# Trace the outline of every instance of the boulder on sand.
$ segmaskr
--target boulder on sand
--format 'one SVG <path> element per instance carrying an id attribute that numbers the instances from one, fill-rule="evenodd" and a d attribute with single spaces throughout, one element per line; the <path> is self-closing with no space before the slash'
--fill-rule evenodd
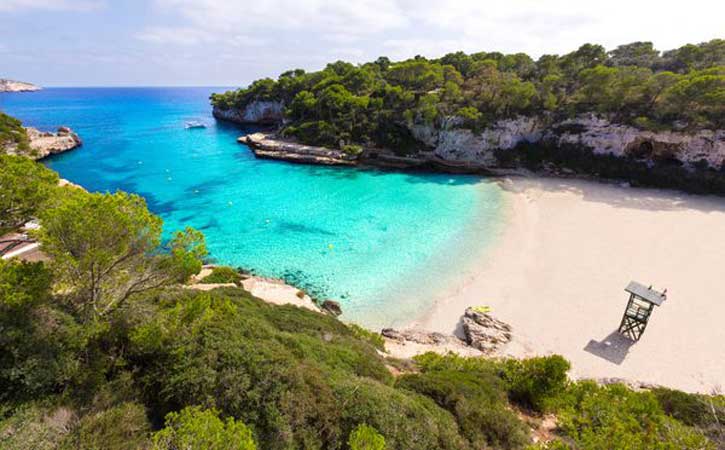
<path id="1" fill-rule="evenodd" d="M 487 312 L 485 312 L 474 307 L 468 307 L 462 319 L 462 323 L 466 341 L 471 346 L 485 353 L 491 353 L 495 351 L 503 345 L 511 341 L 512 334 L 512 330 L 511 326 L 495 318 Z"/>

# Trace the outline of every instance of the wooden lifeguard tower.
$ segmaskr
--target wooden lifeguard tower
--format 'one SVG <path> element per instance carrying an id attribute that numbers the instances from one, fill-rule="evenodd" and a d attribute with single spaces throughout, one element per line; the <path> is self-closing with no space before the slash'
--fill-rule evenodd
<path id="1" fill-rule="evenodd" d="M 655 306 L 661 306 L 666 299 L 666 288 L 663 292 L 659 292 L 632 280 L 624 290 L 630 294 L 629 300 L 620 325 L 618 332 L 634 341 L 638 341 L 644 332 L 652 312 Z"/>

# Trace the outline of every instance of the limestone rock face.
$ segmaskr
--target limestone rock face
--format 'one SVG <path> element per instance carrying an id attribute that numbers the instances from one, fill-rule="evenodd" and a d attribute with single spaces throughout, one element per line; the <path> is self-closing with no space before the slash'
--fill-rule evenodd
<path id="1" fill-rule="evenodd" d="M 453 335 L 414 329 L 398 330 L 388 328 L 381 331 L 381 334 L 385 340 L 385 347 L 391 356 L 398 358 L 405 359 L 429 352 L 433 352 L 444 355 L 450 353 L 454 353 L 463 356 L 481 356 L 481 352 L 478 350 L 469 346 L 465 342 Z"/>
<path id="2" fill-rule="evenodd" d="M 511 149 L 521 142 L 536 142 L 541 138 L 543 130 L 542 119 L 521 116 L 514 119 L 498 121 L 478 134 L 461 127 L 462 119 L 455 117 L 450 117 L 444 120 L 440 129 L 424 125 L 414 125 L 409 128 L 412 135 L 427 146 L 433 148 L 434 155 L 446 161 L 495 167 L 498 163 L 493 152 L 498 149 Z"/>
<path id="3" fill-rule="evenodd" d="M 273 134 L 259 132 L 247 135 L 238 138 L 238 142 L 246 144 L 249 146 L 257 157 L 262 158 L 275 159 L 304 164 L 335 165 L 353 165 L 357 164 L 358 155 L 352 155 L 339 150 L 331 149 L 322 147 L 310 146 L 287 140 L 284 140 Z"/>
<path id="4" fill-rule="evenodd" d="M 462 319 L 463 327 L 467 343 L 471 346 L 485 353 L 491 353 L 510 341 L 512 337 L 512 330 L 510 326 L 487 313 L 476 311 L 476 309 L 468 307 Z"/>
<path id="5" fill-rule="evenodd" d="M 631 157 L 652 162 L 664 159 L 673 159 L 689 165 L 703 161 L 711 168 L 720 168 L 725 160 L 725 130 L 702 130 L 692 133 L 673 131 L 664 131 L 658 132 L 642 130 L 630 126 L 613 123 L 605 119 L 592 114 L 586 114 L 559 123 L 547 129 L 542 141 L 559 146 L 570 145 L 589 147 L 595 154 L 609 154 L 619 157 Z"/>
<path id="6" fill-rule="evenodd" d="M 23 82 L 5 79 L 0 79 L 0 92 L 25 92 L 38 91 L 42 89 L 37 86 L 30 83 Z"/>
<path id="7" fill-rule="evenodd" d="M 229 121 L 241 124 L 254 124 L 271 125 L 281 123 L 283 119 L 284 106 L 282 102 L 274 101 L 253 101 L 247 105 L 244 109 L 222 109 L 215 106 L 213 109 L 213 114 L 215 118 Z"/>
<path id="8" fill-rule="evenodd" d="M 498 149 L 506 150 L 511 149 L 522 142 L 536 142 L 541 138 L 542 128 L 540 121 L 535 118 L 521 117 L 515 119 L 498 121 L 478 134 L 474 134 L 471 130 L 456 128 L 458 119 L 451 119 L 441 132 L 435 154 L 444 159 L 449 160 L 479 162 L 489 165 L 496 165 L 496 159 L 493 152 Z"/>
<path id="9" fill-rule="evenodd" d="M 60 153 L 74 149 L 82 145 L 81 138 L 68 127 L 60 127 L 56 133 L 48 132 L 43 132 L 37 129 L 30 127 L 26 127 L 26 131 L 29 139 L 32 152 L 29 156 L 34 159 L 41 159 L 53 154 Z M 5 150 L 10 154 L 17 154 L 17 147 L 12 147 Z"/>
<path id="10" fill-rule="evenodd" d="M 569 145 L 589 149 L 596 154 L 610 154 L 617 157 L 632 157 L 650 163 L 660 160 L 676 160 L 688 166 L 705 163 L 709 168 L 718 169 L 725 163 L 725 130 L 701 130 L 696 132 L 668 131 L 655 132 L 615 123 L 594 114 L 584 114 L 575 118 L 553 123 L 545 117 L 520 117 L 496 122 L 478 133 L 461 127 L 461 118 L 449 117 L 438 127 L 416 124 L 409 127 L 412 135 L 424 145 L 433 149 L 433 154 L 444 161 L 497 168 L 498 164 L 494 151 L 499 150 L 510 150 L 520 143 L 543 143 L 556 146 Z"/>

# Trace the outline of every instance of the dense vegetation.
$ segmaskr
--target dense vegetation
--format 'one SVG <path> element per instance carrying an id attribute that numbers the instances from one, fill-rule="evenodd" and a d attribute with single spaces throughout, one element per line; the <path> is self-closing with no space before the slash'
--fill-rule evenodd
<path id="1" fill-rule="evenodd" d="M 559 356 L 504 361 L 426 354 L 411 364 L 382 358 L 379 336 L 331 317 L 296 307 L 267 304 L 237 286 L 205 292 L 182 288 L 178 284 L 200 270 L 205 251 L 203 236 L 190 228 L 161 240 L 161 219 L 149 213 L 142 198 L 124 193 L 92 194 L 75 188 L 54 186 L 58 176 L 36 163 L 14 156 L 3 156 L 0 171 L 1 192 L 22 204 L 25 191 L 34 205 L 21 205 L 15 224 L 34 215 L 42 225 L 36 235 L 51 260 L 34 263 L 0 260 L 0 448 L 7 449 L 349 449 L 353 450 L 412 449 L 524 449 L 530 444 L 530 432 L 544 412 L 556 414 L 559 424 L 554 441 L 536 448 L 629 449 L 701 449 L 724 443 L 725 398 L 662 390 L 638 393 L 620 385 L 603 387 L 589 382 L 570 382 L 566 375 L 570 364 Z M 389 365 L 405 368 L 400 376 L 393 377 Z M 228 268 L 213 275 L 229 281 Z M 28 176 L 23 179 L 13 174 L 21 166 Z M 534 418 L 523 421 L 516 410 Z"/>
<path id="2" fill-rule="evenodd" d="M 9 146 L 17 147 L 17 153 L 24 153 L 30 151 L 28 136 L 20 121 L 10 116 L 5 114 L 0 111 L 0 150 Z"/>
<path id="3" fill-rule="evenodd" d="M 284 102 L 287 121 L 283 131 L 306 143 L 343 148 L 352 144 L 375 145 L 407 152 L 422 144 L 414 140 L 409 130 L 413 124 L 426 124 L 440 127 L 454 116 L 458 117 L 457 126 L 479 129 L 496 120 L 521 115 L 561 119 L 585 112 L 601 113 L 615 121 L 649 129 L 722 128 L 725 124 L 725 40 L 716 39 L 696 45 L 689 45 L 661 53 L 648 42 L 637 42 L 620 46 L 608 53 L 601 45 L 586 44 L 566 55 L 544 55 L 535 61 L 526 54 L 504 54 L 496 52 L 452 53 L 437 59 L 416 58 L 394 63 L 385 57 L 358 66 L 340 61 L 327 65 L 323 70 L 310 73 L 299 70 L 286 71 L 276 80 L 266 78 L 255 81 L 248 88 L 211 95 L 212 104 L 222 109 L 243 108 L 254 100 L 271 100 Z"/>

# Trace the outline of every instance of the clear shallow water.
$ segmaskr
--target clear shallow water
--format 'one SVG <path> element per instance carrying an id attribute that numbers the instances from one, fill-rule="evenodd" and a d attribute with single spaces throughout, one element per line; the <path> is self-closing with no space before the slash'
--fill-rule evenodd
<path id="1" fill-rule="evenodd" d="M 166 232 L 189 225 L 204 231 L 212 258 L 217 262 L 252 269 L 261 275 L 285 277 L 320 297 L 341 300 L 345 318 L 371 326 L 399 326 L 419 316 L 452 281 L 461 278 L 473 260 L 494 240 L 499 228 L 501 197 L 497 185 L 477 177 L 440 174 L 414 174 L 294 165 L 281 162 L 257 160 L 246 146 L 236 143 L 237 136 L 252 130 L 213 121 L 207 95 L 221 88 L 63 88 L 30 93 L 0 95 L 0 109 L 23 120 L 25 124 L 47 130 L 66 124 L 82 135 L 84 147 L 46 160 L 46 164 L 68 179 L 94 191 L 124 190 L 145 196 L 150 209 L 164 218 Z M 207 129 L 185 130 L 185 120 L 202 120 L 209 125 Z"/>

